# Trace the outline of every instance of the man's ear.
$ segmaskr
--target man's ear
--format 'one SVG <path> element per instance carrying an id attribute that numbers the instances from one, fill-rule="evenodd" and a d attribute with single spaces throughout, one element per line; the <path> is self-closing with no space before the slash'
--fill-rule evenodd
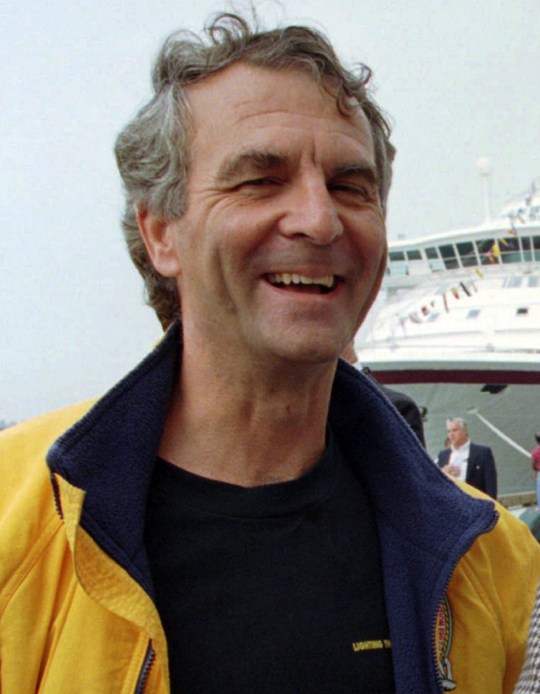
<path id="1" fill-rule="evenodd" d="M 154 267 L 164 277 L 175 277 L 179 275 L 181 270 L 175 238 L 177 232 L 175 222 L 165 221 L 144 209 L 137 209 L 137 223 L 148 254 Z"/>

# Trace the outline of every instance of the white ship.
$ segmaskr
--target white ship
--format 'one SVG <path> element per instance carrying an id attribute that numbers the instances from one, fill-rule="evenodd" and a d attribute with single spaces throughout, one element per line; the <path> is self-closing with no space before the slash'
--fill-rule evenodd
<path id="1" fill-rule="evenodd" d="M 473 227 L 415 239 L 389 242 L 389 259 L 383 292 L 373 321 L 357 335 L 356 345 L 362 365 L 369 367 L 379 381 L 411 395 L 422 410 L 428 450 L 433 457 L 444 447 L 446 418 L 459 415 L 468 421 L 472 440 L 492 446 L 497 464 L 500 496 L 534 489 L 529 454 L 535 444 L 534 435 L 540 428 L 540 177 L 527 192 L 508 202 L 497 219 Z"/>

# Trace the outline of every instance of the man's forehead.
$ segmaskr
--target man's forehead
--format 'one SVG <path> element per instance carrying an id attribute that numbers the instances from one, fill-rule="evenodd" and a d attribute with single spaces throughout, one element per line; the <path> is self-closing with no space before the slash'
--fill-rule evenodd
<path id="1" fill-rule="evenodd" d="M 319 101 L 321 118 L 331 116 L 347 122 L 353 127 L 371 134 L 369 122 L 360 105 L 351 98 L 347 103 L 347 113 L 343 113 L 337 105 L 335 80 L 323 76 L 320 82 L 309 72 L 299 67 L 276 68 L 253 65 L 244 61 L 238 61 L 202 79 L 186 89 L 187 98 L 196 122 L 211 109 L 220 114 L 225 108 L 234 109 L 239 118 L 248 117 L 257 109 L 264 110 L 265 106 L 278 108 L 280 104 L 286 104 L 299 88 L 309 93 Z"/>
<path id="2" fill-rule="evenodd" d="M 253 90 L 266 84 L 270 85 L 269 89 L 272 93 L 272 83 L 282 82 L 289 77 L 297 77 L 311 84 L 317 89 L 322 90 L 324 84 L 324 91 L 329 94 L 335 94 L 336 90 L 330 77 L 323 77 L 319 80 L 307 69 L 297 66 L 278 67 L 257 65 L 244 60 L 239 60 L 209 74 L 190 85 L 186 87 L 187 96 L 222 88 L 232 91 L 248 93 Z"/>
<path id="3" fill-rule="evenodd" d="M 378 179 L 371 126 L 362 110 L 350 115 L 341 113 L 334 97 L 310 75 L 299 69 L 269 69 L 238 62 L 190 87 L 188 93 L 192 130 L 191 153 L 192 173 L 200 166 L 207 170 L 231 167 L 227 160 L 234 159 L 244 150 L 256 150 L 284 156 L 291 162 L 301 155 L 324 157 L 324 166 L 330 170 L 345 163 L 371 171 L 373 180 Z"/>

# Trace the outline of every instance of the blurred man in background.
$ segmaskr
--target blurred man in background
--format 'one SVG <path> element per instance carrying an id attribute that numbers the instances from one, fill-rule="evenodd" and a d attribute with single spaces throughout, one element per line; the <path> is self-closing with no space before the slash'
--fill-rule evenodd
<path id="1" fill-rule="evenodd" d="M 447 422 L 447 435 L 449 447 L 440 452 L 437 458 L 437 463 L 442 470 L 449 475 L 464 481 L 495 499 L 497 498 L 497 472 L 494 457 L 491 448 L 470 442 L 468 426 L 463 418 L 449 418 Z"/>

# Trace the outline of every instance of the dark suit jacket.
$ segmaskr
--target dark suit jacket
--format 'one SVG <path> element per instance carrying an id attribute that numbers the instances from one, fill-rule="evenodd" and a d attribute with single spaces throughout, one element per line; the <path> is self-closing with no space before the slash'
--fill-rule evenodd
<path id="1" fill-rule="evenodd" d="M 363 367 L 362 371 L 372 379 L 379 387 L 410 426 L 424 447 L 425 447 L 425 438 L 421 411 L 415 402 L 410 396 L 383 385 L 378 382 L 373 375 L 369 367 Z"/>
<path id="2" fill-rule="evenodd" d="M 484 492 L 496 500 L 497 497 L 497 476 L 494 458 L 492 451 L 489 447 L 475 444 L 471 442 L 466 477 L 466 482 L 472 486 Z M 451 452 L 450 447 L 438 453 L 437 464 L 441 468 L 448 464 Z"/>
<path id="3" fill-rule="evenodd" d="M 381 389 L 407 422 L 414 432 L 425 448 L 425 440 L 422 416 L 419 408 L 411 397 L 401 392 L 379 384 Z"/>

